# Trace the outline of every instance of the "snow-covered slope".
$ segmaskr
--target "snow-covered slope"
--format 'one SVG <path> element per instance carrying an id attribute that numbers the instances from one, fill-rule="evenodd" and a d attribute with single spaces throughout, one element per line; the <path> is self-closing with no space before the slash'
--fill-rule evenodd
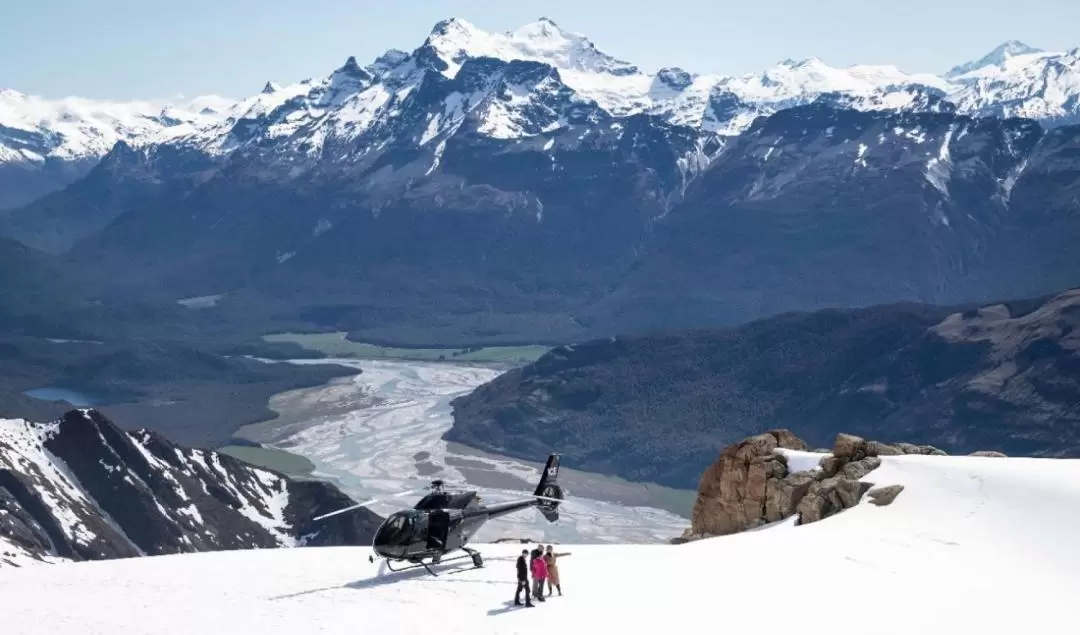
<path id="1" fill-rule="evenodd" d="M 1080 48 L 1075 48 L 1063 53 L 1052 53 L 1040 51 L 1019 43 L 1006 43 L 978 63 L 956 69 L 949 74 L 953 85 L 949 97 L 963 112 L 1004 117 L 1023 117 L 1061 125 L 1080 122 Z"/>
<path id="2" fill-rule="evenodd" d="M 10 89 L 0 89 L 0 171 L 0 209 L 17 206 L 60 188 L 84 174 L 119 141 L 135 142 L 146 137 L 189 133 L 208 125 L 224 115 L 233 104 L 232 100 L 215 96 L 204 96 L 189 100 L 128 102 L 91 100 L 77 97 L 50 99 L 29 95 Z"/>
<path id="3" fill-rule="evenodd" d="M 189 100 L 165 101 L 102 101 L 71 97 L 51 100 L 25 94 L 9 89 L 0 89 L 0 161 L 21 160 L 31 162 L 41 162 L 48 158 L 68 160 L 104 155 L 119 140 L 131 141 L 168 129 L 189 131 L 208 124 L 224 114 L 232 105 L 232 100 L 215 96 L 204 96 Z"/>
<path id="4" fill-rule="evenodd" d="M 77 410 L 52 423 L 40 424 L 19 420 L 0 420 L 0 566 L 36 559 L 97 559 L 195 551 L 260 547 L 288 547 L 309 544 L 367 544 L 379 518 L 365 511 L 338 524 L 313 527 L 310 517 L 352 503 L 332 485 L 321 483 L 295 483 L 276 473 L 256 468 L 216 452 L 178 447 L 147 429 L 131 433 L 122 431 L 95 410 Z"/>
<path id="5" fill-rule="evenodd" d="M 433 629 L 455 633 L 527 633 L 608 631 L 622 633 L 697 632 L 706 624 L 716 631 L 778 630 L 810 635 L 851 631 L 881 635 L 923 633 L 1061 632 L 1075 623 L 1075 600 L 1080 584 L 1080 460 L 913 456 L 882 457 L 883 465 L 870 475 L 877 484 L 904 484 L 904 492 L 888 507 L 865 503 L 814 524 L 795 527 L 790 520 L 758 530 L 676 546 L 558 546 L 563 593 L 531 609 L 513 607 L 515 557 L 524 545 L 484 545 L 487 567 L 433 578 L 422 572 L 389 573 L 367 562 L 368 549 L 360 547 L 206 553 L 1 570 L 5 635 L 149 633 L 167 635 L 205 632 L 210 623 L 233 635 L 289 633 L 409 633 Z"/>

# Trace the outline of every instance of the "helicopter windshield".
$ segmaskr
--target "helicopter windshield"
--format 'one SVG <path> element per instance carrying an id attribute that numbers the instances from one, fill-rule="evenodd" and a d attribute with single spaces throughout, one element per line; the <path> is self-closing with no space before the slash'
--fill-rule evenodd
<path id="1" fill-rule="evenodd" d="M 375 535 L 375 545 L 388 545 L 407 544 L 424 537 L 414 535 L 426 531 L 426 514 L 420 514 L 412 509 L 392 514 Z"/>

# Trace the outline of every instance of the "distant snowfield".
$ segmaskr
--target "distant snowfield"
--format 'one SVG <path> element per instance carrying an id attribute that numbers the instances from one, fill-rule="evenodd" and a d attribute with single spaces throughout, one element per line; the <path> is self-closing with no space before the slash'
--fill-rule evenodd
<path id="1" fill-rule="evenodd" d="M 502 371 L 482 366 L 401 361 L 296 360 L 292 363 L 336 363 L 364 370 L 353 379 L 356 389 L 350 399 L 365 394 L 378 400 L 375 405 L 289 427 L 290 432 L 267 445 L 305 456 L 317 466 L 314 476 L 335 479 L 346 492 L 358 500 L 379 498 L 428 485 L 433 478 L 445 479 L 450 486 L 482 487 L 481 496 L 492 502 L 531 495 L 546 456 L 535 457 L 540 465 L 450 450 L 441 437 L 452 425 L 450 401 L 497 377 Z M 577 497 L 572 483 L 566 483 L 570 499 L 558 524 L 549 524 L 534 509 L 491 522 L 480 531 L 476 539 L 483 541 L 506 537 L 527 537 L 567 543 L 657 543 L 679 536 L 690 521 L 666 510 Z M 369 508 L 382 516 L 412 505 L 423 493 L 374 504 Z"/>
<path id="2" fill-rule="evenodd" d="M 788 521 L 755 531 L 677 546 L 561 546 L 560 570 L 565 594 L 530 609 L 512 607 L 514 558 L 521 545 L 483 545 L 487 567 L 438 577 L 416 572 L 388 573 L 367 562 L 368 549 L 339 547 L 205 553 L 0 570 L 4 634 L 80 635 L 228 633 L 232 635 L 399 633 L 516 633 L 583 632 L 633 633 L 718 631 L 822 633 L 926 634 L 1071 632 L 1075 628 L 1080 572 L 1080 460 L 912 456 L 886 457 L 868 479 L 879 485 L 904 484 L 905 489 L 891 506 L 877 507 L 866 502 L 818 523 L 796 528 Z M 449 563 L 440 567 L 444 573 L 464 565 Z"/>

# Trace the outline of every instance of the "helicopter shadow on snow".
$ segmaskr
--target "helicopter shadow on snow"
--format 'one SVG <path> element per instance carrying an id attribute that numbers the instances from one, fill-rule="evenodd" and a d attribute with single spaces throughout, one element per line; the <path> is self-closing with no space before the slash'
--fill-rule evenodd
<path id="1" fill-rule="evenodd" d="M 499 580 L 481 580 L 451 576 L 454 574 L 475 570 L 471 563 L 448 563 L 441 565 L 434 565 L 434 571 L 439 574 L 433 577 L 424 567 L 395 572 L 380 568 L 374 577 L 357 580 L 342 585 L 328 586 L 267 598 L 271 600 L 283 600 L 318 593 L 343 589 L 362 590 L 412 580 L 429 580 L 433 582 L 443 582 L 485 584 L 514 584 L 514 571 L 509 570 L 507 581 Z M 516 556 L 485 557 L 485 563 L 490 562 L 515 560 Z"/>

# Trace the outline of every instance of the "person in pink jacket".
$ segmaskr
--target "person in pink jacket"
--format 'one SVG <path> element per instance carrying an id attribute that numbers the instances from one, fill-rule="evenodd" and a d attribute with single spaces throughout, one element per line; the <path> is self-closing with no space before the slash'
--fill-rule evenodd
<path id="1" fill-rule="evenodd" d="M 540 549 L 534 549 L 531 554 L 532 558 L 531 563 L 531 569 L 534 585 L 534 596 L 537 601 L 546 601 L 543 594 L 545 582 L 548 574 L 547 565 Z"/>

